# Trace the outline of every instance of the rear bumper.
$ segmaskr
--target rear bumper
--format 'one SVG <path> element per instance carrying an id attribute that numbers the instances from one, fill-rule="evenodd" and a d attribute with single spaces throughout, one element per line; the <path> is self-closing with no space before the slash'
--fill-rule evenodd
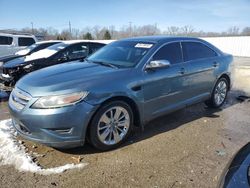
<path id="1" fill-rule="evenodd" d="M 70 148 L 80 146 L 84 144 L 87 127 L 92 116 L 97 107 L 89 104 L 85 102 L 82 102 L 75 105 L 54 109 L 32 109 L 26 106 L 23 110 L 17 111 L 9 102 L 9 107 L 12 118 L 13 125 L 17 131 L 20 136 L 24 138 L 32 141 L 41 143 L 52 147 L 61 148 Z"/>

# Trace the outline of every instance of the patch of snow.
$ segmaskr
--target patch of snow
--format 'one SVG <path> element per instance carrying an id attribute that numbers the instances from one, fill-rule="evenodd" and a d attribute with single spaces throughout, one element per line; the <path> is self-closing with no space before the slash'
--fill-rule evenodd
<path id="1" fill-rule="evenodd" d="M 32 159 L 30 155 L 25 152 L 25 148 L 22 144 L 22 142 L 18 142 L 16 138 L 17 134 L 15 130 L 12 126 L 11 120 L 3 120 L 5 121 L 0 121 L 0 165 L 13 165 L 17 170 L 22 171 L 37 173 L 39 174 L 46 175 L 61 173 L 67 170 L 71 169 L 82 168 L 88 164 L 85 163 L 73 164 L 68 164 L 61 166 L 53 168 L 44 169 L 36 164 Z"/>
<path id="2" fill-rule="evenodd" d="M 29 61 L 42 58 L 47 58 L 51 56 L 57 52 L 56 50 L 46 49 L 45 49 L 35 52 L 30 55 L 26 56 L 24 60 L 25 62 L 28 61 Z"/>

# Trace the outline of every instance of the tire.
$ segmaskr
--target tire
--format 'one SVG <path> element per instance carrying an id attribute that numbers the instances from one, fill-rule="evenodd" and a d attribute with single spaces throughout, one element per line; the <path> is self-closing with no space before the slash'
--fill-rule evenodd
<path id="1" fill-rule="evenodd" d="M 229 89 L 229 84 L 227 79 L 223 77 L 217 81 L 215 85 L 210 99 L 206 101 L 205 102 L 206 105 L 211 108 L 217 108 L 221 107 L 224 103 L 227 97 L 227 96 Z"/>
<path id="2" fill-rule="evenodd" d="M 121 144 L 125 141 L 130 134 L 132 129 L 133 121 L 133 113 L 131 107 L 126 103 L 122 101 L 114 101 L 103 105 L 100 108 L 94 116 L 90 124 L 89 131 L 89 141 L 96 149 L 100 150 L 105 151 L 117 148 Z"/>

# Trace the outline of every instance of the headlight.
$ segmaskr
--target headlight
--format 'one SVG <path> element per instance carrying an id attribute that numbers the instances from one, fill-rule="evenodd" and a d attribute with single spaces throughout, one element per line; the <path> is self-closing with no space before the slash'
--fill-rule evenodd
<path id="1" fill-rule="evenodd" d="M 88 95 L 88 92 L 77 92 L 75 93 L 68 94 L 62 95 L 58 95 L 42 97 L 37 100 L 31 107 L 32 108 L 42 109 L 57 108 L 65 106 L 73 105 L 74 104 L 81 101 L 83 99 Z"/>

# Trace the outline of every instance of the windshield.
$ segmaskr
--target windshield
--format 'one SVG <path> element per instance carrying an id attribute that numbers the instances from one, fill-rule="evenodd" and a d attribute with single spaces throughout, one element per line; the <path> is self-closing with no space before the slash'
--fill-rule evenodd
<path id="1" fill-rule="evenodd" d="M 69 45 L 69 44 L 62 43 L 58 43 L 58 44 L 53 45 L 47 48 L 47 49 L 55 51 L 57 51 L 57 52 L 63 49 Z"/>
<path id="2" fill-rule="evenodd" d="M 40 44 L 33 44 L 15 53 L 17 55 L 26 55 L 39 45 Z"/>
<path id="3" fill-rule="evenodd" d="M 133 67 L 137 65 L 138 63 L 145 55 L 153 45 L 153 43 L 146 42 L 126 41 L 119 41 L 112 43 L 102 48 L 88 58 L 87 60 L 94 62 L 100 62 L 114 65 L 118 67 L 125 67 L 123 68 L 129 67 Z"/>

